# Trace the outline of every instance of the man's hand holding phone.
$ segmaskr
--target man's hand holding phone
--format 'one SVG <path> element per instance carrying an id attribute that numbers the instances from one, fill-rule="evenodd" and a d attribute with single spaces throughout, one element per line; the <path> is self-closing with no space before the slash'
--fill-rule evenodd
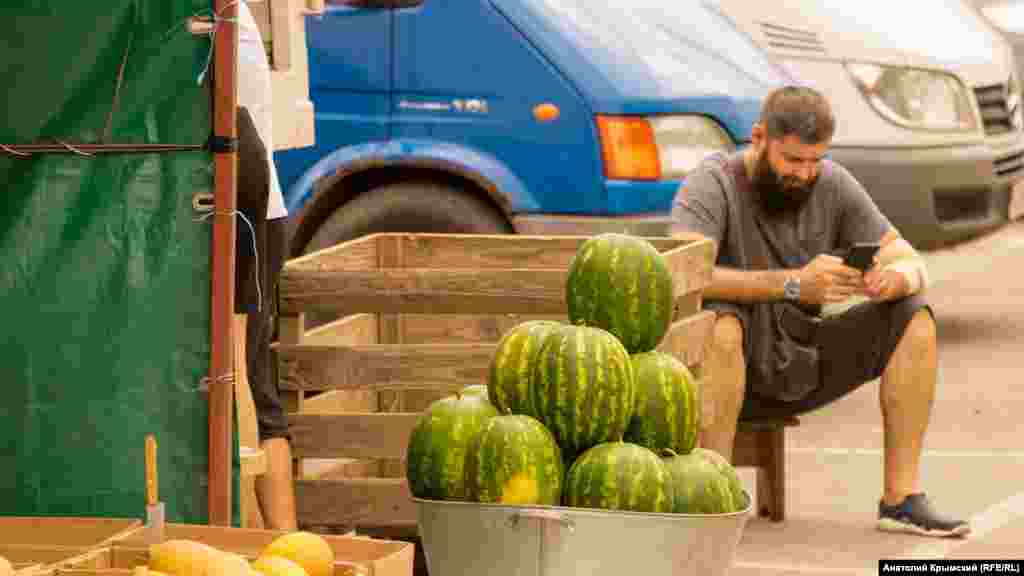
<path id="1" fill-rule="evenodd" d="M 845 264 L 843 259 L 837 256 L 829 254 L 820 254 L 800 270 L 799 274 L 801 286 L 800 300 L 806 304 L 819 305 L 841 302 L 856 294 L 861 293 L 865 290 L 865 282 L 861 271 Z"/>

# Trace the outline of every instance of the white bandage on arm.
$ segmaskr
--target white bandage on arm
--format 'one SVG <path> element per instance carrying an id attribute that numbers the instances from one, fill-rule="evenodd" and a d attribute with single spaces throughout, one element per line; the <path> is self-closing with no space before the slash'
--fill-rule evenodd
<path id="1" fill-rule="evenodd" d="M 882 270 L 890 270 L 895 271 L 903 275 L 907 282 L 908 286 L 908 295 L 915 294 L 928 287 L 929 279 L 925 262 L 919 257 L 912 257 L 910 258 L 903 258 L 884 266 Z"/>

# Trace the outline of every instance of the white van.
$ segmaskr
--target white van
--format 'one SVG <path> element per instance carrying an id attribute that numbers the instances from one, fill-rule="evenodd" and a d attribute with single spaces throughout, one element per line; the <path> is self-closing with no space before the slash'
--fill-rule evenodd
<path id="1" fill-rule="evenodd" d="M 951 244 L 995 230 L 1006 223 L 1012 188 L 1024 178 L 1024 133 L 1022 127 L 1020 87 L 1009 45 L 960 0 L 779 0 L 759 3 L 748 0 L 709 0 L 800 82 L 816 87 L 829 97 L 838 119 L 830 156 L 845 166 L 863 183 L 870 195 L 910 242 L 923 250 Z"/>

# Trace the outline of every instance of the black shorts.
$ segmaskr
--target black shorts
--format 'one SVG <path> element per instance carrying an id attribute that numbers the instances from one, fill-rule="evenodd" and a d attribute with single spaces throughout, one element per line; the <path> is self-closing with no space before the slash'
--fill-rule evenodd
<path id="1" fill-rule="evenodd" d="M 818 388 L 797 401 L 785 401 L 757 394 L 758 383 L 752 380 L 752 371 L 748 371 L 744 401 L 739 420 L 784 419 L 812 411 L 843 397 L 865 383 L 881 376 L 911 319 L 920 310 L 925 309 L 934 317 L 934 312 L 921 294 L 898 300 L 882 303 L 866 302 L 856 305 L 843 313 L 840 320 L 840 330 L 850 333 L 848 337 L 819 346 L 820 381 Z"/>
<path id="2" fill-rule="evenodd" d="M 270 180 L 265 147 L 258 134 L 249 112 L 244 108 L 238 108 L 238 175 L 237 210 L 246 216 L 253 229 L 240 217 L 236 224 L 236 252 L 235 313 L 247 315 L 246 351 L 247 374 L 256 410 L 260 440 L 278 437 L 288 437 L 288 425 L 279 390 L 277 363 L 270 350 L 270 343 L 275 339 L 276 301 L 277 281 L 284 261 L 285 217 L 267 221 L 267 212 Z"/>

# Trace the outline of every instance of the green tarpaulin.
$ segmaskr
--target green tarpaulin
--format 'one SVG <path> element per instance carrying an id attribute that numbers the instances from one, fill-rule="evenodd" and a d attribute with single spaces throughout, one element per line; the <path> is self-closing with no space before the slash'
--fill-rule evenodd
<path id="1" fill-rule="evenodd" d="M 198 222 L 192 195 L 213 192 L 212 154 L 202 151 L 108 154 L 44 153 L 25 158 L 0 152 L 0 289 L 4 312 L 0 317 L 0 515 L 46 515 L 144 517 L 144 436 L 153 432 L 158 442 L 159 487 L 169 521 L 207 523 L 208 435 L 207 396 L 197 390 L 210 365 L 210 299 L 212 219 Z M 201 86 L 196 82 L 210 55 L 210 37 L 191 35 L 184 22 L 195 13 L 210 14 L 210 0 L 103 0 L 92 2 L 39 0 L 0 3 L 0 78 L 4 82 L 0 145 L 44 143 L 205 144 L 211 132 L 211 72 Z M 237 524 L 237 442 L 233 491 Z"/>

